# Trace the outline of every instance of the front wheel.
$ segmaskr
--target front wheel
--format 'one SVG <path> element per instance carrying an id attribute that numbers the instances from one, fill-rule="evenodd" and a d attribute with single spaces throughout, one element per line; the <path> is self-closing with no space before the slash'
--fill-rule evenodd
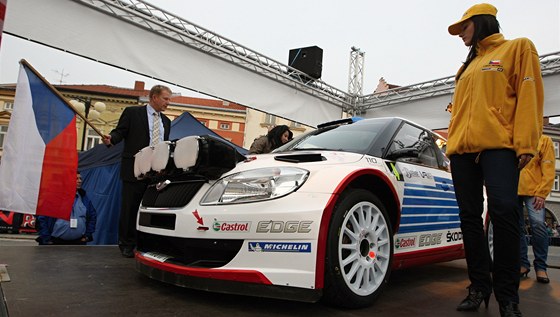
<path id="1" fill-rule="evenodd" d="M 375 195 L 368 191 L 360 189 L 350 189 L 342 195 L 333 212 L 328 236 L 325 278 L 324 301 L 339 307 L 357 308 L 371 305 L 384 288 L 387 283 L 390 274 L 393 251 L 393 242 L 392 231 L 387 213 L 383 205 Z"/>

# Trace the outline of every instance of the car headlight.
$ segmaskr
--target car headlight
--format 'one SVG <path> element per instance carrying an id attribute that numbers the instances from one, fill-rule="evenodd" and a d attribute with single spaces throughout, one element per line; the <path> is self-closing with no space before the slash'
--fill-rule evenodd
<path id="1" fill-rule="evenodd" d="M 295 191 L 304 184 L 308 177 L 309 171 L 300 168 L 288 167 L 276 167 L 272 168 L 264 168 L 251 170 L 233 174 L 219 180 L 210 188 L 201 201 L 201 205 L 227 204 L 253 202 L 273 199 L 287 195 Z"/>

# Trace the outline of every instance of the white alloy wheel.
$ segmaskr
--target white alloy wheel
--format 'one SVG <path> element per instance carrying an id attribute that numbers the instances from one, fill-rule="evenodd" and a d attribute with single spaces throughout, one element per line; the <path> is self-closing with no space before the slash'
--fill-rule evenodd
<path id="1" fill-rule="evenodd" d="M 370 306 L 387 284 L 391 269 L 393 250 L 393 243 L 392 230 L 388 216 L 382 203 L 373 193 L 362 189 L 350 189 L 343 193 L 333 211 L 328 238 L 325 277 L 324 301 L 329 304 L 341 307 L 356 308 Z"/>
<path id="2" fill-rule="evenodd" d="M 351 210 L 347 213 L 342 225 L 343 231 L 338 240 L 339 250 L 338 255 L 341 265 L 345 282 L 354 293 L 365 296 L 372 294 L 383 283 L 388 271 L 390 260 L 392 243 L 390 242 L 388 225 L 380 209 L 371 202 L 364 201 L 353 206 Z"/>

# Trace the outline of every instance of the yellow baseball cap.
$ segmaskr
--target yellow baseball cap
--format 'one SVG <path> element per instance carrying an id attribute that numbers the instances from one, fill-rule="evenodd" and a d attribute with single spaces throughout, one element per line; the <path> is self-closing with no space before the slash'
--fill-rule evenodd
<path id="1" fill-rule="evenodd" d="M 497 14 L 497 9 L 493 5 L 485 3 L 480 3 L 482 4 L 477 4 L 469 8 L 463 15 L 461 19 L 457 22 L 453 24 L 448 27 L 448 32 L 452 35 L 456 35 L 460 34 L 461 30 L 461 24 L 472 17 L 478 15 L 491 15 L 495 17 Z"/>

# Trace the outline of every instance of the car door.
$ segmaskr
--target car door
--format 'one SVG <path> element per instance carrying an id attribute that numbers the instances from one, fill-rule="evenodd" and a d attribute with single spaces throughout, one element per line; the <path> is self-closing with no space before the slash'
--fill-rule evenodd
<path id="1" fill-rule="evenodd" d="M 459 213 L 448 163 L 443 152 L 438 146 L 443 140 L 429 130 L 413 125 L 405 121 L 400 127 L 395 135 L 387 152 L 386 157 L 389 161 L 390 168 L 402 187 L 400 224 L 395 239 L 395 253 L 457 245 L 462 243 L 462 235 L 460 229 Z"/>

